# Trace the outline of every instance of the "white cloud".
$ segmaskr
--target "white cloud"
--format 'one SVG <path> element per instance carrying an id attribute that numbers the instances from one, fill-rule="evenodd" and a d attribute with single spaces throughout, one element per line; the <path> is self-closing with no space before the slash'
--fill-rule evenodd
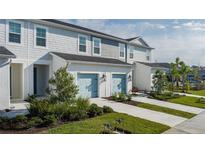
<path id="1" fill-rule="evenodd" d="M 180 29 L 182 27 L 178 25 L 173 26 L 172 28 L 176 29 Z"/>
<path id="2" fill-rule="evenodd" d="M 147 28 L 156 29 L 164 29 L 167 27 L 165 25 L 159 24 L 153 24 L 149 22 L 146 22 L 141 24 Z"/>
<path id="3" fill-rule="evenodd" d="M 205 42 L 205 38 L 203 35 L 191 36 L 193 35 L 185 36 L 180 36 L 180 35 L 170 38 L 170 37 L 156 36 L 158 35 L 151 37 L 147 37 L 147 40 L 151 46 L 155 47 L 155 51 L 154 49 L 153 54 L 154 60 L 157 60 L 163 62 L 169 62 L 173 61 L 176 57 L 179 57 L 187 63 L 191 65 L 195 64 L 196 65 L 205 65 L 205 45 L 204 47 Z"/>
<path id="4" fill-rule="evenodd" d="M 191 22 L 183 23 L 182 26 L 187 29 L 195 31 L 205 31 L 205 23 L 198 22 L 192 21 Z"/>

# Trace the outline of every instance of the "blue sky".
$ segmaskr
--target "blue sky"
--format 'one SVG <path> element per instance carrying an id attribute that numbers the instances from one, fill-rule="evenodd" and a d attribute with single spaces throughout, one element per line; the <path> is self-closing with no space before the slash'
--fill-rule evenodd
<path id="1" fill-rule="evenodd" d="M 106 20 L 102 19 L 98 20 L 87 20 L 73 19 L 71 20 L 66 20 L 67 22 L 93 29 L 110 34 L 112 34 L 123 38 L 127 38 L 136 36 L 140 36 L 144 38 L 150 46 L 154 47 L 155 49 L 153 52 L 153 61 L 164 62 L 168 62 L 173 61 L 176 57 L 180 57 L 183 60 L 190 65 L 205 65 L 205 20 L 178 20 L 174 19 L 164 20 L 132 20 L 134 19 L 128 20 L 129 19 L 123 20 Z"/>

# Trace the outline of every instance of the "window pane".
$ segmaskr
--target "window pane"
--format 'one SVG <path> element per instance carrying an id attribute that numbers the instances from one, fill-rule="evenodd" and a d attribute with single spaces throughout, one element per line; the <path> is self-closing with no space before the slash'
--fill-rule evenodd
<path id="1" fill-rule="evenodd" d="M 20 35 L 21 31 L 21 24 L 12 22 L 9 22 L 9 32 L 14 33 L 19 33 Z"/>
<path id="2" fill-rule="evenodd" d="M 133 55 L 134 56 L 132 52 L 130 52 L 130 58 L 133 59 Z"/>
<path id="3" fill-rule="evenodd" d="M 98 48 L 94 47 L 94 53 L 96 54 L 100 54 L 100 48 Z"/>
<path id="4" fill-rule="evenodd" d="M 120 52 L 120 57 L 124 57 L 124 52 Z"/>
<path id="5" fill-rule="evenodd" d="M 46 38 L 46 29 L 42 28 L 36 28 L 37 34 L 36 33 L 37 37 L 41 37 Z"/>
<path id="6" fill-rule="evenodd" d="M 9 33 L 9 42 L 20 43 L 21 43 L 21 39 L 20 34 L 15 34 Z"/>
<path id="7" fill-rule="evenodd" d="M 80 45 L 79 47 L 79 51 L 84 52 L 86 52 L 86 46 L 84 45 Z"/>
<path id="8" fill-rule="evenodd" d="M 125 50 L 125 45 L 124 44 L 120 44 L 120 57 L 124 57 L 124 56 L 125 52 L 124 54 Z"/>
<path id="9" fill-rule="evenodd" d="M 84 37 L 79 37 L 80 41 L 80 45 L 86 45 L 86 38 Z"/>
<path id="10" fill-rule="evenodd" d="M 94 40 L 94 47 L 100 47 L 100 41 L 98 40 Z"/>
<path id="11" fill-rule="evenodd" d="M 42 38 L 36 38 L 36 44 L 37 46 L 41 46 L 45 47 L 46 45 L 46 39 Z"/>

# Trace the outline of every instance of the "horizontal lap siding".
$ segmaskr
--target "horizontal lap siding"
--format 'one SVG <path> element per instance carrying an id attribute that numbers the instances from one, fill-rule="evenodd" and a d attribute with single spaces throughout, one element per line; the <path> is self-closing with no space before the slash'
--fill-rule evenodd
<path id="1" fill-rule="evenodd" d="M 36 60 L 49 60 L 48 52 L 54 51 L 57 52 L 63 52 L 67 53 L 78 54 L 78 32 L 68 31 L 68 30 L 52 27 L 46 26 L 44 26 L 48 28 L 47 39 L 47 43 L 48 47 L 46 48 L 39 48 L 34 46 L 34 26 L 37 25 L 43 26 L 45 25 L 36 24 L 32 22 L 24 20 L 20 21 L 23 22 L 23 44 L 21 45 L 11 45 L 7 43 L 6 42 L 6 20 L 1 19 L 3 20 L 0 20 L 0 45 L 6 46 L 9 50 L 10 50 L 16 55 L 18 59 L 28 59 L 28 58 L 35 61 Z M 101 53 L 102 57 L 106 57 L 119 59 L 119 48 L 118 46 L 119 42 L 113 40 L 102 38 L 101 39 Z M 89 35 L 85 35 L 88 37 L 87 45 L 87 49 L 88 53 L 85 55 L 92 55 L 92 40 L 91 42 L 93 36 Z"/>

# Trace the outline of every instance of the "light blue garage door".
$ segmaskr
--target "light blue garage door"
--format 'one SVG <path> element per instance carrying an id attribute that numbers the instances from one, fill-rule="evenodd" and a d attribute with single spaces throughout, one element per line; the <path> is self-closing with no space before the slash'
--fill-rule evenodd
<path id="1" fill-rule="evenodd" d="M 79 96 L 83 97 L 90 98 L 98 97 L 98 75 L 96 74 L 78 74 L 78 79 L 77 83 L 78 81 L 79 91 Z"/>
<path id="2" fill-rule="evenodd" d="M 125 93 L 126 93 L 126 75 L 124 74 L 113 74 L 112 77 L 112 91 L 113 95 L 115 93 L 122 93 L 120 92 Z"/>

